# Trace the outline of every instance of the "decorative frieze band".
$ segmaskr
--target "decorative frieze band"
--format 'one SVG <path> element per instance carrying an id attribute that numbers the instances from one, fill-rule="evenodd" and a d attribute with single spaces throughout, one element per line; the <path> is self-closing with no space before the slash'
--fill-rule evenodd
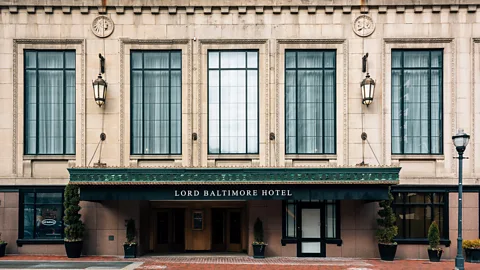
<path id="1" fill-rule="evenodd" d="M 354 6 L 328 5 L 324 6 L 318 5 L 294 5 L 286 6 L 282 5 L 274 6 L 265 6 L 261 5 L 249 6 L 163 6 L 92 6 L 75 6 L 71 5 L 55 6 L 31 6 L 13 5 L 1 7 L 0 8 L 8 8 L 9 12 L 14 14 L 25 8 L 28 13 L 35 13 L 39 10 L 43 9 L 46 14 L 53 14 L 55 9 L 61 9 L 63 13 L 68 14 L 75 9 L 80 9 L 81 14 L 89 14 L 90 11 L 105 14 L 112 12 L 119 14 L 123 14 L 127 11 L 137 14 L 142 14 L 143 11 L 149 11 L 153 14 L 160 14 L 162 9 L 165 13 L 174 14 L 180 12 L 190 14 L 195 14 L 195 9 L 203 10 L 203 14 L 210 14 L 213 12 L 219 12 L 223 14 L 235 13 L 244 14 L 249 10 L 258 14 L 263 14 L 265 10 L 271 9 L 275 15 L 283 12 L 288 11 L 292 14 L 297 14 L 301 12 L 305 12 L 309 14 L 316 14 L 317 10 L 322 10 L 327 14 L 332 14 L 336 11 L 340 11 L 347 14 L 352 12 L 352 10 L 358 10 L 362 13 L 376 12 L 381 13 L 386 13 L 389 8 L 394 10 L 398 13 L 405 13 L 408 9 L 412 10 L 416 13 L 428 12 L 439 13 L 442 9 L 448 9 L 451 13 L 456 13 L 463 9 L 471 13 L 476 12 L 478 5 L 473 4 L 459 5 L 435 5 L 399 5 L 381 5 L 376 6 L 372 5 Z"/>

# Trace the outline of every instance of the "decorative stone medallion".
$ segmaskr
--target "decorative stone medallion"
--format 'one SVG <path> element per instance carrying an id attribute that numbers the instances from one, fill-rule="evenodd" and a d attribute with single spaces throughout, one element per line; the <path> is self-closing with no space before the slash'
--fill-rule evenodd
<path id="1" fill-rule="evenodd" d="M 374 32 L 375 28 L 375 24 L 370 16 L 366 15 L 359 15 L 355 20 L 353 24 L 353 30 L 358 36 L 362 37 L 366 37 L 370 35 Z"/>
<path id="2" fill-rule="evenodd" d="M 106 16 L 97 16 L 93 21 L 91 27 L 92 32 L 98 37 L 103 38 L 107 37 L 113 33 L 114 29 L 114 23 L 112 19 Z"/>

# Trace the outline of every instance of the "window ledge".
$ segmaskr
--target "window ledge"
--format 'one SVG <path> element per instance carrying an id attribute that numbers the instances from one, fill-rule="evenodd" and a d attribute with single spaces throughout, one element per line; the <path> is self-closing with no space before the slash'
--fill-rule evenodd
<path id="1" fill-rule="evenodd" d="M 444 160 L 446 156 L 442 155 L 392 155 L 391 158 L 393 160 Z"/>
<path id="2" fill-rule="evenodd" d="M 303 160 L 337 160 L 337 155 L 333 155 L 317 154 L 286 154 L 285 157 L 286 160 L 302 159 Z"/>
<path id="3" fill-rule="evenodd" d="M 417 239 L 411 238 L 413 239 L 395 239 L 394 241 L 398 243 L 399 245 L 404 244 L 410 244 L 425 245 L 429 245 L 429 243 L 428 239 Z M 451 243 L 451 241 L 447 239 L 441 239 L 440 242 L 441 245 L 446 245 L 444 246 L 449 247 Z"/>
<path id="4" fill-rule="evenodd" d="M 180 160 L 182 159 L 182 155 L 181 154 L 179 155 L 130 155 L 130 159 L 133 160 Z"/>
<path id="5" fill-rule="evenodd" d="M 64 240 L 62 239 L 18 239 L 16 242 L 19 247 L 23 246 L 25 244 L 35 244 L 33 245 L 40 244 L 64 244 Z"/>
<path id="6" fill-rule="evenodd" d="M 23 158 L 25 160 L 76 160 L 76 156 L 74 155 L 24 155 Z"/>
<path id="7" fill-rule="evenodd" d="M 220 160 L 224 159 L 229 160 L 240 160 L 251 159 L 249 160 L 259 159 L 259 154 L 209 154 L 207 157 L 207 159 L 212 160 Z"/>
<path id="8" fill-rule="evenodd" d="M 284 246 L 287 244 L 296 244 L 297 242 L 297 240 L 296 239 L 288 238 L 284 238 L 286 239 L 281 239 L 281 243 L 283 247 Z"/>

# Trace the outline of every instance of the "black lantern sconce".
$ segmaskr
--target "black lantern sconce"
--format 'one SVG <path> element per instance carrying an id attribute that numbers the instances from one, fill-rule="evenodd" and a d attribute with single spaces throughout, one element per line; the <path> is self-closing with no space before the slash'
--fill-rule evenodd
<path id="1" fill-rule="evenodd" d="M 367 63 L 368 53 L 362 57 L 362 72 L 367 72 L 366 78 L 361 82 L 362 103 L 368 107 L 373 101 L 375 89 L 375 81 L 372 79 L 367 71 Z"/>
<path id="2" fill-rule="evenodd" d="M 97 79 L 96 80 L 92 82 L 93 86 L 94 95 L 95 101 L 100 107 L 105 104 L 107 91 L 107 84 L 105 80 L 103 80 L 102 75 L 105 71 L 105 58 L 100 54 L 99 53 L 100 63 L 100 72 Z"/>

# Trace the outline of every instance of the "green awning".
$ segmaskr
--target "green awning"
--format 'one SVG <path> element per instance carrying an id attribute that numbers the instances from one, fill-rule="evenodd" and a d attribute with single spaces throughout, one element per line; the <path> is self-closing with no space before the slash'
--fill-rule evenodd
<path id="1" fill-rule="evenodd" d="M 285 184 L 338 184 L 342 185 L 355 184 L 364 184 L 373 185 L 377 184 L 390 185 L 398 184 L 400 167 L 388 167 L 347 167 L 303 168 L 69 168 L 70 182 L 79 185 L 205 185 L 268 184 L 272 185 Z"/>

